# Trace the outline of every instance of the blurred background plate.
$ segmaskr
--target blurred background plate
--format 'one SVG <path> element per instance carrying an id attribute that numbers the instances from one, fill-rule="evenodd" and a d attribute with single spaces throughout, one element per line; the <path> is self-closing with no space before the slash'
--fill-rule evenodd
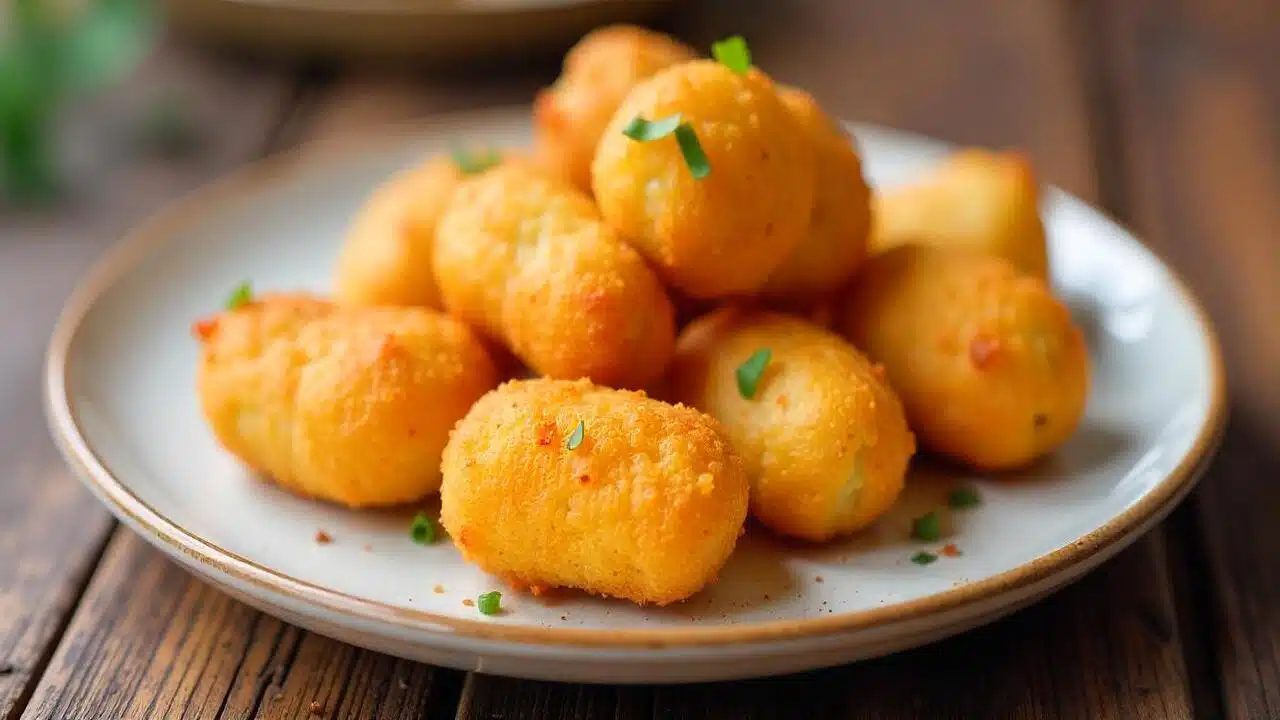
<path id="1" fill-rule="evenodd" d="M 320 55 L 367 59 L 412 59 L 435 62 L 520 54 L 564 47 L 596 26 L 617 22 L 642 22 L 674 0 L 165 0 L 166 12 L 173 26 L 184 33 L 239 48 L 274 55 Z"/>

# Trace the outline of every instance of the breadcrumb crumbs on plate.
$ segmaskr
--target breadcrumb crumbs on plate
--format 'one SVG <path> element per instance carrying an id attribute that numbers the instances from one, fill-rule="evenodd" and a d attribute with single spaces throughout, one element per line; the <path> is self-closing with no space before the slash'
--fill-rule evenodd
<path id="1" fill-rule="evenodd" d="M 475 603 L 472 599 L 468 598 L 462 599 L 462 604 L 467 607 L 474 607 Z"/>
<path id="2" fill-rule="evenodd" d="M 314 537 L 315 542 L 322 545 L 330 544 L 333 540 L 329 534 L 323 530 L 317 530 Z"/>
<path id="3" fill-rule="evenodd" d="M 824 581 L 824 577 L 819 575 L 815 577 L 815 582 L 819 583 L 823 583 Z"/>
<path id="4" fill-rule="evenodd" d="M 446 592 L 446 590 L 444 586 L 440 584 L 436 584 L 433 590 L 436 594 L 442 594 Z"/>

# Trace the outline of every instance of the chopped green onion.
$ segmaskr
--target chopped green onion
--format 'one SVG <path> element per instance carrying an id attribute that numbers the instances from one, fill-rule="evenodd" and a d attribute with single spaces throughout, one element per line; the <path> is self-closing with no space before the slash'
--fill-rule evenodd
<path id="1" fill-rule="evenodd" d="M 913 520 L 912 536 L 917 539 L 929 542 L 937 541 L 941 535 L 941 524 L 940 519 L 937 513 L 932 511 Z"/>
<path id="2" fill-rule="evenodd" d="M 233 311 L 253 301 L 253 292 L 251 282 L 245 281 L 236 286 L 228 298 L 225 304 L 225 308 L 229 311 Z"/>
<path id="3" fill-rule="evenodd" d="M 567 440 L 566 447 L 569 450 L 574 450 L 582 444 L 585 432 L 585 424 L 581 419 Z"/>
<path id="4" fill-rule="evenodd" d="M 500 163 L 502 158 L 499 152 L 492 149 L 481 151 L 469 152 L 461 148 L 456 148 L 451 152 L 453 161 L 463 175 L 474 175 L 485 171 Z"/>
<path id="5" fill-rule="evenodd" d="M 690 172 L 694 178 L 700 180 L 706 177 L 711 171 L 709 161 L 692 126 L 687 123 L 683 123 L 675 129 L 675 136 Z"/>
<path id="6" fill-rule="evenodd" d="M 713 55 L 717 61 L 739 75 L 745 73 L 751 68 L 751 54 L 745 39 L 741 36 L 732 36 L 732 37 L 713 43 L 712 48 Z"/>
<path id="7" fill-rule="evenodd" d="M 478 596 L 477 601 L 477 605 L 479 612 L 485 615 L 495 615 L 501 610 L 501 593 L 497 591 L 491 591 Z"/>
<path id="8" fill-rule="evenodd" d="M 681 125 L 681 115 L 677 113 L 665 118 L 649 121 L 639 116 L 634 117 L 623 130 L 623 134 L 633 140 L 640 142 L 647 142 L 657 140 L 672 134 Z"/>
<path id="9" fill-rule="evenodd" d="M 758 350 L 737 368 L 736 376 L 739 392 L 743 398 L 752 399 L 756 394 L 760 380 L 771 358 L 771 349 L 763 348 Z"/>
<path id="10" fill-rule="evenodd" d="M 920 551 L 915 554 L 911 557 L 911 562 L 922 566 L 931 564 L 937 560 L 937 555 L 927 552 Z"/>
<path id="11" fill-rule="evenodd" d="M 650 122 L 639 116 L 633 118 L 623 130 L 623 134 L 636 142 L 649 142 L 658 140 L 670 135 L 674 135 L 686 164 L 694 178 L 699 180 L 707 176 L 710 171 L 709 161 L 699 142 L 695 131 L 691 125 L 681 120 L 679 113 Z"/>
<path id="12" fill-rule="evenodd" d="M 966 486 L 953 489 L 948 496 L 948 505 L 954 509 L 962 509 L 976 506 L 981 504 L 981 498 L 976 488 Z"/>
<path id="13" fill-rule="evenodd" d="M 415 543 L 423 545 L 431 544 L 435 542 L 437 538 L 437 531 L 434 523 L 428 516 L 423 513 L 417 513 L 412 522 L 410 533 L 412 539 Z"/>

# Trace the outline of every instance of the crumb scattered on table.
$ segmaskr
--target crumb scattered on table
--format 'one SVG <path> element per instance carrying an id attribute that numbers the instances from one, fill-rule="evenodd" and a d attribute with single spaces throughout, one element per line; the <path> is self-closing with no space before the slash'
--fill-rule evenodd
<path id="1" fill-rule="evenodd" d="M 444 585 L 436 584 L 433 590 L 436 594 L 442 594 L 446 592 Z"/>
<path id="2" fill-rule="evenodd" d="M 324 530 L 317 530 L 314 539 L 316 543 L 323 545 L 330 544 L 333 540 L 331 536 Z"/>
<path id="3" fill-rule="evenodd" d="M 323 712 L 323 708 L 322 704 L 318 701 L 312 701 L 309 708 L 311 715 L 316 716 L 320 716 Z"/>
<path id="4" fill-rule="evenodd" d="M 823 583 L 824 581 L 824 577 L 820 575 L 815 577 L 815 582 L 819 583 Z"/>
<path id="5" fill-rule="evenodd" d="M 462 602 L 463 605 L 469 607 L 473 607 L 475 604 L 473 600 L 469 598 L 465 598 Z"/>

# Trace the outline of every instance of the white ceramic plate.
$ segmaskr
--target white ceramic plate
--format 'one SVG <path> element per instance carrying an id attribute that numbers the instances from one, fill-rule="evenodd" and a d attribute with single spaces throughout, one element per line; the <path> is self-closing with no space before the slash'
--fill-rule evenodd
<path id="1" fill-rule="evenodd" d="M 995 619 L 1054 590 L 1107 559 L 1156 523 L 1186 494 L 1212 451 L 1223 423 L 1223 374 L 1214 336 L 1203 312 L 1168 270 L 1127 232 L 1068 194 L 1048 188 L 1045 205 L 1055 282 L 1087 332 L 1095 378 L 1086 417 L 1075 438 L 1050 459 L 1016 478 L 975 478 L 985 503 L 958 514 L 949 537 L 964 553 L 921 568 L 908 560 L 921 546 L 908 538 L 910 517 L 942 505 L 949 477 L 924 465 L 915 471 L 906 498 L 890 516 L 857 539 L 818 548 L 787 545 L 753 529 L 714 586 L 685 603 L 657 610 L 565 592 L 548 601 L 506 593 L 501 616 L 485 617 L 462 601 L 500 585 L 463 561 L 448 543 L 418 547 L 407 536 L 411 511 L 359 513 L 298 499 L 254 479 L 216 445 L 200 416 L 192 383 L 198 350 L 188 331 L 192 320 L 219 307 L 232 287 L 247 278 L 259 289 L 325 290 L 346 223 L 371 189 L 394 171 L 461 139 L 520 145 L 528 140 L 527 108 L 435 118 L 413 133 L 351 149 L 297 154 L 259 164 L 190 197 L 147 224 L 102 262 L 70 299 L 53 337 L 47 365 L 48 410 L 54 436 L 86 483 L 123 521 L 188 568 L 251 604 L 315 631 L 374 649 L 437 664 L 516 676 L 593 682 L 678 682 L 775 674 L 847 662 L 922 644 Z M 900 182 L 934 163 L 946 146 L 914 136 L 859 125 L 855 129 L 874 183 Z M 328 546 L 314 541 L 319 528 L 334 537 Z"/>

